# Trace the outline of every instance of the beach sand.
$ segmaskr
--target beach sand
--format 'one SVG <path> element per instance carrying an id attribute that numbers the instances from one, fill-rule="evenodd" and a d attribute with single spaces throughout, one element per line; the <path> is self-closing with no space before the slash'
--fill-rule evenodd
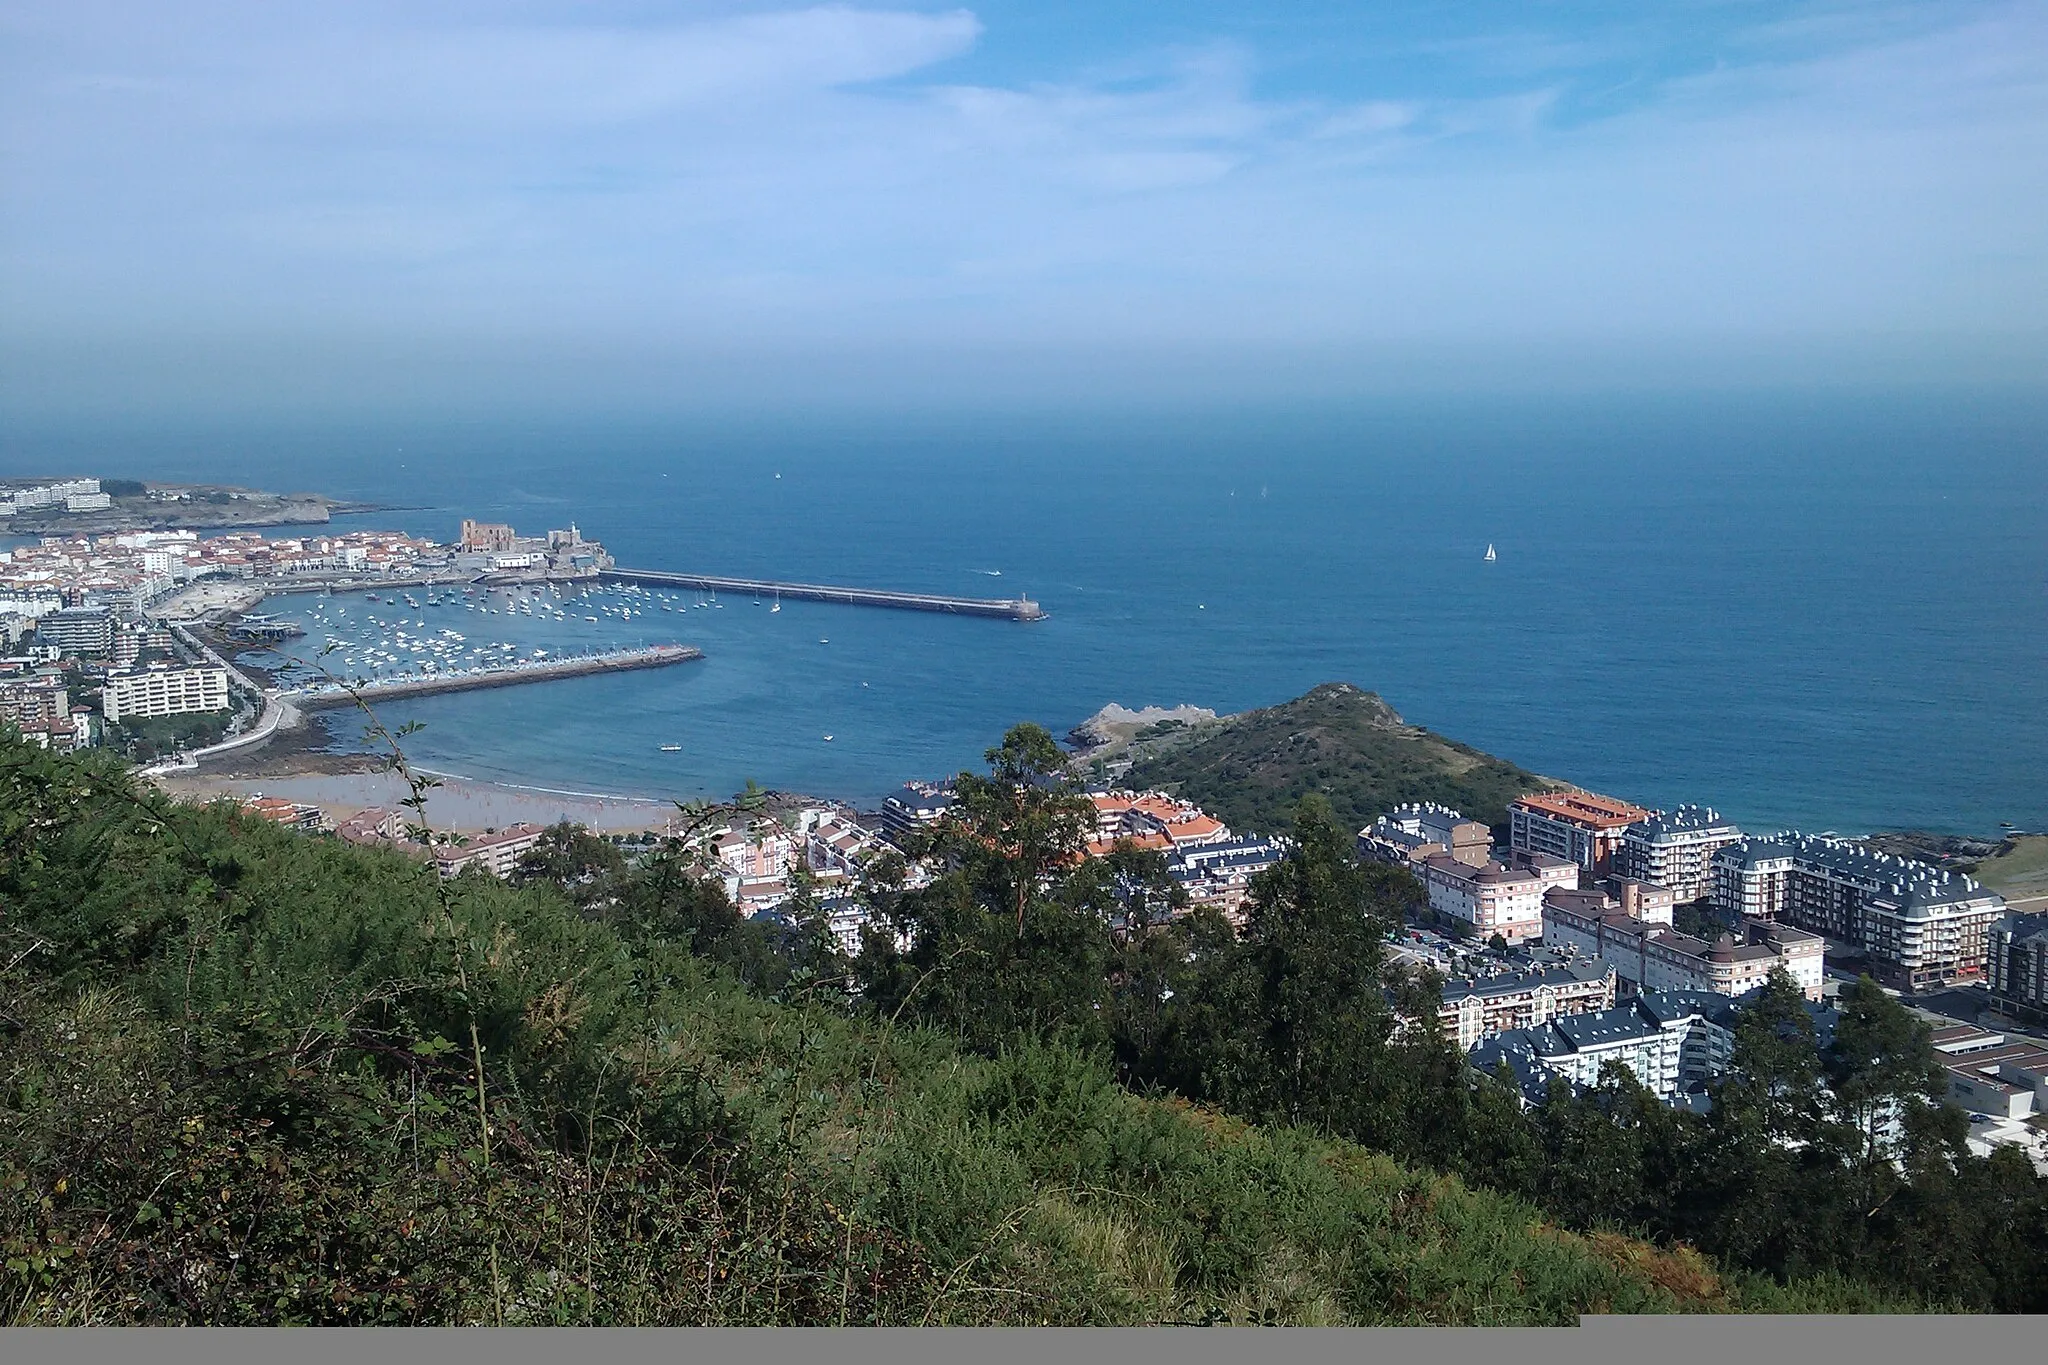
<path id="1" fill-rule="evenodd" d="M 661 831 L 677 813 L 674 804 L 655 800 L 582 792 L 566 792 L 440 776 L 441 785 L 428 792 L 426 821 L 438 830 L 471 833 L 522 823 L 551 824 L 564 819 L 603 832 Z M 199 802 L 223 796 L 269 796 L 320 807 L 330 820 L 338 822 L 366 807 L 395 807 L 408 794 L 402 780 L 391 772 L 323 773 L 245 777 L 203 772 L 157 778 L 158 784 L 176 799 Z"/>

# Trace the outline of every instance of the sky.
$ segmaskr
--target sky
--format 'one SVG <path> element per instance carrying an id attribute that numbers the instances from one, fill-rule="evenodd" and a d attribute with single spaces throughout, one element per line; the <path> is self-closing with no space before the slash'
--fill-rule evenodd
<path id="1" fill-rule="evenodd" d="M 1974 382 L 2040 388 L 2048 373 L 2048 0 L 1675 0 L 1656 4 L 1000 0 L 974 5 L 361 0 L 351 4 L 0 0 L 0 403 L 17 415 L 399 403 L 653 406 L 862 396 L 879 399 L 1338 396 L 1377 389 Z"/>

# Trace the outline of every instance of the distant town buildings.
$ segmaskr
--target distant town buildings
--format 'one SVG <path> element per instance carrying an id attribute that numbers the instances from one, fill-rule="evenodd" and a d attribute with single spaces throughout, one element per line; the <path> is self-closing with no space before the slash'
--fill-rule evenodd
<path id="1" fill-rule="evenodd" d="M 1560 1016 L 1535 1027 L 1508 1031 L 1480 1042 L 1467 1053 L 1471 1066 L 1486 1073 L 1504 1064 L 1516 1079 L 1525 1103 L 1539 1103 L 1554 1079 L 1578 1088 L 1598 1084 L 1602 1068 L 1612 1061 L 1626 1068 L 1644 1088 L 1671 1104 L 1725 1071 L 1733 1050 L 1734 1005 L 1723 996 L 1653 990 L 1609 1009 Z"/>
<path id="2" fill-rule="evenodd" d="M 1616 858 L 1628 827 L 1649 818 L 1651 812 L 1615 799 L 1582 792 L 1529 794 L 1509 803 L 1511 852 L 1540 853 L 1563 858 L 1603 878 L 1617 871 Z"/>
<path id="3" fill-rule="evenodd" d="M 440 878 L 452 879 L 473 866 L 500 878 L 508 877 L 517 867 L 524 855 L 538 843 L 545 831 L 542 826 L 522 823 L 470 837 L 461 843 L 435 844 L 433 858 Z"/>
<path id="4" fill-rule="evenodd" d="M 1714 889 L 1713 858 L 1717 851 L 1737 842 L 1742 836 L 1738 827 L 1708 806 L 1682 805 L 1673 811 L 1655 813 L 1628 826 L 1622 833 L 1617 870 L 1627 876 L 1668 888 L 1680 904 L 1709 899 Z"/>
<path id="5" fill-rule="evenodd" d="M 1760 920 L 1781 920 L 1840 941 L 1867 954 L 1880 981 L 1917 991 L 1983 976 L 1992 924 L 2005 912 L 2003 899 L 1969 877 L 1920 862 L 1871 851 L 1850 841 L 1786 833 L 1768 839 L 1745 838 L 1716 852 L 1714 905 L 1722 914 Z"/>

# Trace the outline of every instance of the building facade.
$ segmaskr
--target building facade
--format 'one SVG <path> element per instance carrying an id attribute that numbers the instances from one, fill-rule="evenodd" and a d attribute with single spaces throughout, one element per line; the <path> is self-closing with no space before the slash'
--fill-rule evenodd
<path id="1" fill-rule="evenodd" d="M 1443 854 L 1428 858 L 1422 870 L 1431 909 L 1437 914 L 1469 923 L 1478 937 L 1487 938 L 1497 934 L 1512 945 L 1542 936 L 1542 900 L 1546 882 L 1535 870 L 1510 868 L 1491 861 L 1477 867 Z"/>
<path id="2" fill-rule="evenodd" d="M 1822 937 L 1791 926 L 1760 921 L 1739 921 L 1741 934 L 1725 934 L 1712 943 L 1630 915 L 1615 900 L 1599 892 L 1559 890 L 1545 896 L 1543 940 L 1548 947 L 1565 947 L 1612 967 L 1621 979 L 1638 991 L 1699 992 L 1727 998 L 1740 996 L 1765 983 L 1773 969 L 1783 967 L 1808 999 L 1820 1000 L 1824 975 Z"/>
<path id="3" fill-rule="evenodd" d="M 436 846 L 433 860 L 442 879 L 452 879 L 468 868 L 477 867 L 501 879 L 509 876 L 527 851 L 534 847 L 545 832 L 543 827 L 531 824 L 519 824 L 471 837 L 465 843 Z"/>
<path id="4" fill-rule="evenodd" d="M 1918 990 L 1978 979 L 1984 974 L 1993 923 L 2004 913 L 2004 900 L 1971 878 L 1910 859 L 1874 852 L 1849 841 L 1787 833 L 1767 839 L 1745 838 L 1716 852 L 1714 905 L 1724 913 L 1780 921 L 1840 940 L 1868 955 L 1879 980 L 1902 989 Z"/>
<path id="5" fill-rule="evenodd" d="M 228 710 L 230 706 L 227 670 L 219 667 L 116 669 L 108 674 L 103 691 L 103 711 L 109 723 L 120 723 L 128 719 Z"/>
<path id="6" fill-rule="evenodd" d="M 1625 802 L 1581 791 L 1526 795 L 1509 804 L 1511 852 L 1540 853 L 1561 857 L 1603 878 L 1617 871 L 1616 860 L 1627 828 L 1650 817 L 1650 812 Z"/>
<path id="7" fill-rule="evenodd" d="M 104 656 L 110 651 L 113 639 L 114 623 L 112 612 L 105 607 L 71 607 L 48 613 L 38 620 L 36 630 L 41 640 L 71 655 Z"/>
<path id="8" fill-rule="evenodd" d="M 1385 813 L 1357 835 L 1357 852 L 1365 859 L 1416 870 L 1432 856 L 1444 855 L 1472 865 L 1482 865 L 1491 859 L 1491 830 L 1482 823 L 1470 820 L 1454 809 L 1433 803 L 1407 803 Z"/>
<path id="9" fill-rule="evenodd" d="M 1614 971 L 1603 964 L 1582 963 L 1474 978 L 1445 980 L 1438 1020 L 1446 1039 L 1454 1039 L 1461 1050 L 1468 1050 L 1483 1039 L 1501 1033 L 1538 1026 L 1564 1015 L 1586 1013 L 1610 1008 L 1615 1004 L 1617 983 Z"/>
<path id="10" fill-rule="evenodd" d="M 1655 813 L 1623 830 L 1618 869 L 1623 875 L 1669 888 L 1678 902 L 1689 903 L 1709 898 L 1714 892 L 1714 854 L 1742 838 L 1739 828 L 1710 807 L 1682 805 L 1672 811 Z"/>
<path id="11" fill-rule="evenodd" d="M 1987 984 L 1995 1008 L 2029 1021 L 2048 1020 L 2048 912 L 2030 914 L 2008 914 L 1997 921 L 1991 930 L 1987 955 Z"/>

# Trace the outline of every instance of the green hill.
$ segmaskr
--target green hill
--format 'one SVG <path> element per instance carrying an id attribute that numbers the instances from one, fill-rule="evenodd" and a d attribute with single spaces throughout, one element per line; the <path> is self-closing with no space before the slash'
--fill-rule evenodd
<path id="1" fill-rule="evenodd" d="M 1292 701 L 1194 726 L 1134 744 L 1129 783 L 1136 788 L 1165 788 L 1195 801 L 1236 829 L 1265 832 L 1285 829 L 1295 802 L 1310 792 L 1322 793 L 1351 829 L 1361 828 L 1390 807 L 1409 801 L 1432 801 L 1455 807 L 1469 817 L 1493 825 L 1506 821 L 1506 803 L 1526 792 L 1554 789 L 1558 785 L 1511 763 L 1405 722 L 1381 697 L 1346 683 L 1327 683 Z"/>
<path id="2" fill-rule="evenodd" d="M 834 1009 L 799 969 L 766 996 L 692 950 L 688 914 L 653 926 L 597 923 L 550 885 L 506 886 L 474 872 L 445 885 L 408 858 L 281 829 L 228 807 L 170 807 L 103 761 L 56 758 L 0 736 L 0 1309 L 15 1323 L 1124 1323 L 1129 1322 L 1568 1323 L 1587 1311 L 1899 1308 L 1869 1291 L 1832 1281 L 1792 1290 L 1726 1277 L 1692 1252 L 1557 1230 L 1532 1206 L 1299 1130 L 1266 1128 L 1119 1088 L 1095 1056 L 1021 1039 L 990 1058 L 936 1034 Z"/>

